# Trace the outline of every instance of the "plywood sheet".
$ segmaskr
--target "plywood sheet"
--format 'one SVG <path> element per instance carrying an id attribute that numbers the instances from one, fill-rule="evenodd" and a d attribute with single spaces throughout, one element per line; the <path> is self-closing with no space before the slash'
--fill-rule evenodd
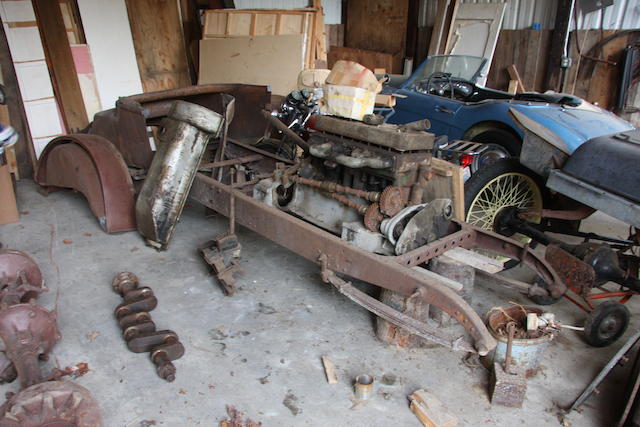
<path id="1" fill-rule="evenodd" d="M 238 83 L 264 85 L 270 86 L 274 95 L 286 95 L 296 89 L 298 75 L 303 68 L 302 48 L 303 42 L 303 35 L 274 35 L 272 36 L 240 37 L 200 40 L 200 59 L 199 84 L 220 83 Z"/>
<path id="2" fill-rule="evenodd" d="M 126 0 L 127 9 L 136 56 L 141 79 L 145 92 L 174 89 L 192 85 L 188 64 L 178 3 L 174 0 Z"/>

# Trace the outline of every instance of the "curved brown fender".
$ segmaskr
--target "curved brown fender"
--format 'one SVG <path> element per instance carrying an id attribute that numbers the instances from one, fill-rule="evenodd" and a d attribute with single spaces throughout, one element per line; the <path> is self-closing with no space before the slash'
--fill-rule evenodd
<path id="1" fill-rule="evenodd" d="M 51 141 L 45 148 L 41 156 L 36 174 L 36 182 L 53 192 L 58 187 L 74 189 L 82 193 L 88 201 L 91 210 L 98 219 L 101 226 L 108 233 L 136 230 L 134 190 L 132 180 L 122 155 L 110 141 L 98 135 L 74 134 L 59 137 Z"/>

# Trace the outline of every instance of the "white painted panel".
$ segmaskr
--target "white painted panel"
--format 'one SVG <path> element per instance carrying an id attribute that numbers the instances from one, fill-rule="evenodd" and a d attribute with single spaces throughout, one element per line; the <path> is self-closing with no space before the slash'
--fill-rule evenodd
<path id="1" fill-rule="evenodd" d="M 3 22 L 27 22 L 36 20 L 32 5 L 29 0 L 15 1 L 8 1 L 4 0 L 0 6 L 0 16 Z"/>
<path id="2" fill-rule="evenodd" d="M 34 138 L 32 139 L 37 159 L 38 158 L 39 158 L 42 152 L 46 146 L 51 140 L 55 138 L 53 135 L 52 137 L 40 138 Z"/>
<path id="3" fill-rule="evenodd" d="M 21 63 L 14 64 L 22 98 L 27 101 L 55 96 L 54 94 L 46 62 L 44 61 Z"/>
<path id="4" fill-rule="evenodd" d="M 3 24 L 12 56 L 13 61 L 17 62 L 37 60 L 43 60 L 45 57 L 41 41 L 39 32 L 37 27 L 23 27 L 9 28 L 7 24 Z"/>
<path id="5" fill-rule="evenodd" d="M 91 50 L 100 100 L 104 109 L 113 108 L 118 97 L 130 95 L 143 92 L 141 81 L 135 55 L 126 7 L 124 0 L 78 0 L 78 4 L 87 42 Z"/>
<path id="6" fill-rule="evenodd" d="M 24 106 L 28 121 L 30 130 L 33 138 L 37 138 L 62 134 L 63 132 L 59 112 L 54 98 L 43 100 L 24 102 Z"/>

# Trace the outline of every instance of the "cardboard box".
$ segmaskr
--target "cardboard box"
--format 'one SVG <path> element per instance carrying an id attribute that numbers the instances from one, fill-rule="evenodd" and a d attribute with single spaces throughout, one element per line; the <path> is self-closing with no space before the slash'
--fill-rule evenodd
<path id="1" fill-rule="evenodd" d="M 359 87 L 340 85 L 326 84 L 324 87 L 324 102 L 321 108 L 322 114 L 337 116 L 361 121 L 366 114 L 372 114 L 374 108 L 376 93 Z"/>

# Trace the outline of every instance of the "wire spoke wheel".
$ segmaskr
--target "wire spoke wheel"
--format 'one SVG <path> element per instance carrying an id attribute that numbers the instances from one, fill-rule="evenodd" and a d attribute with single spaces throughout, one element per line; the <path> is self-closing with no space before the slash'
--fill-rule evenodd
<path id="1" fill-rule="evenodd" d="M 465 191 L 466 222 L 483 229 L 494 231 L 499 231 L 500 214 L 504 213 L 506 209 L 539 210 L 543 209 L 543 194 L 537 181 L 514 159 L 502 159 L 494 162 L 481 169 L 468 180 Z M 526 244 L 532 240 L 528 237 L 517 233 L 509 237 Z M 509 261 L 509 258 L 483 253 L 504 262 Z M 528 220 L 535 223 L 540 223 L 541 217 L 532 217 Z"/>

